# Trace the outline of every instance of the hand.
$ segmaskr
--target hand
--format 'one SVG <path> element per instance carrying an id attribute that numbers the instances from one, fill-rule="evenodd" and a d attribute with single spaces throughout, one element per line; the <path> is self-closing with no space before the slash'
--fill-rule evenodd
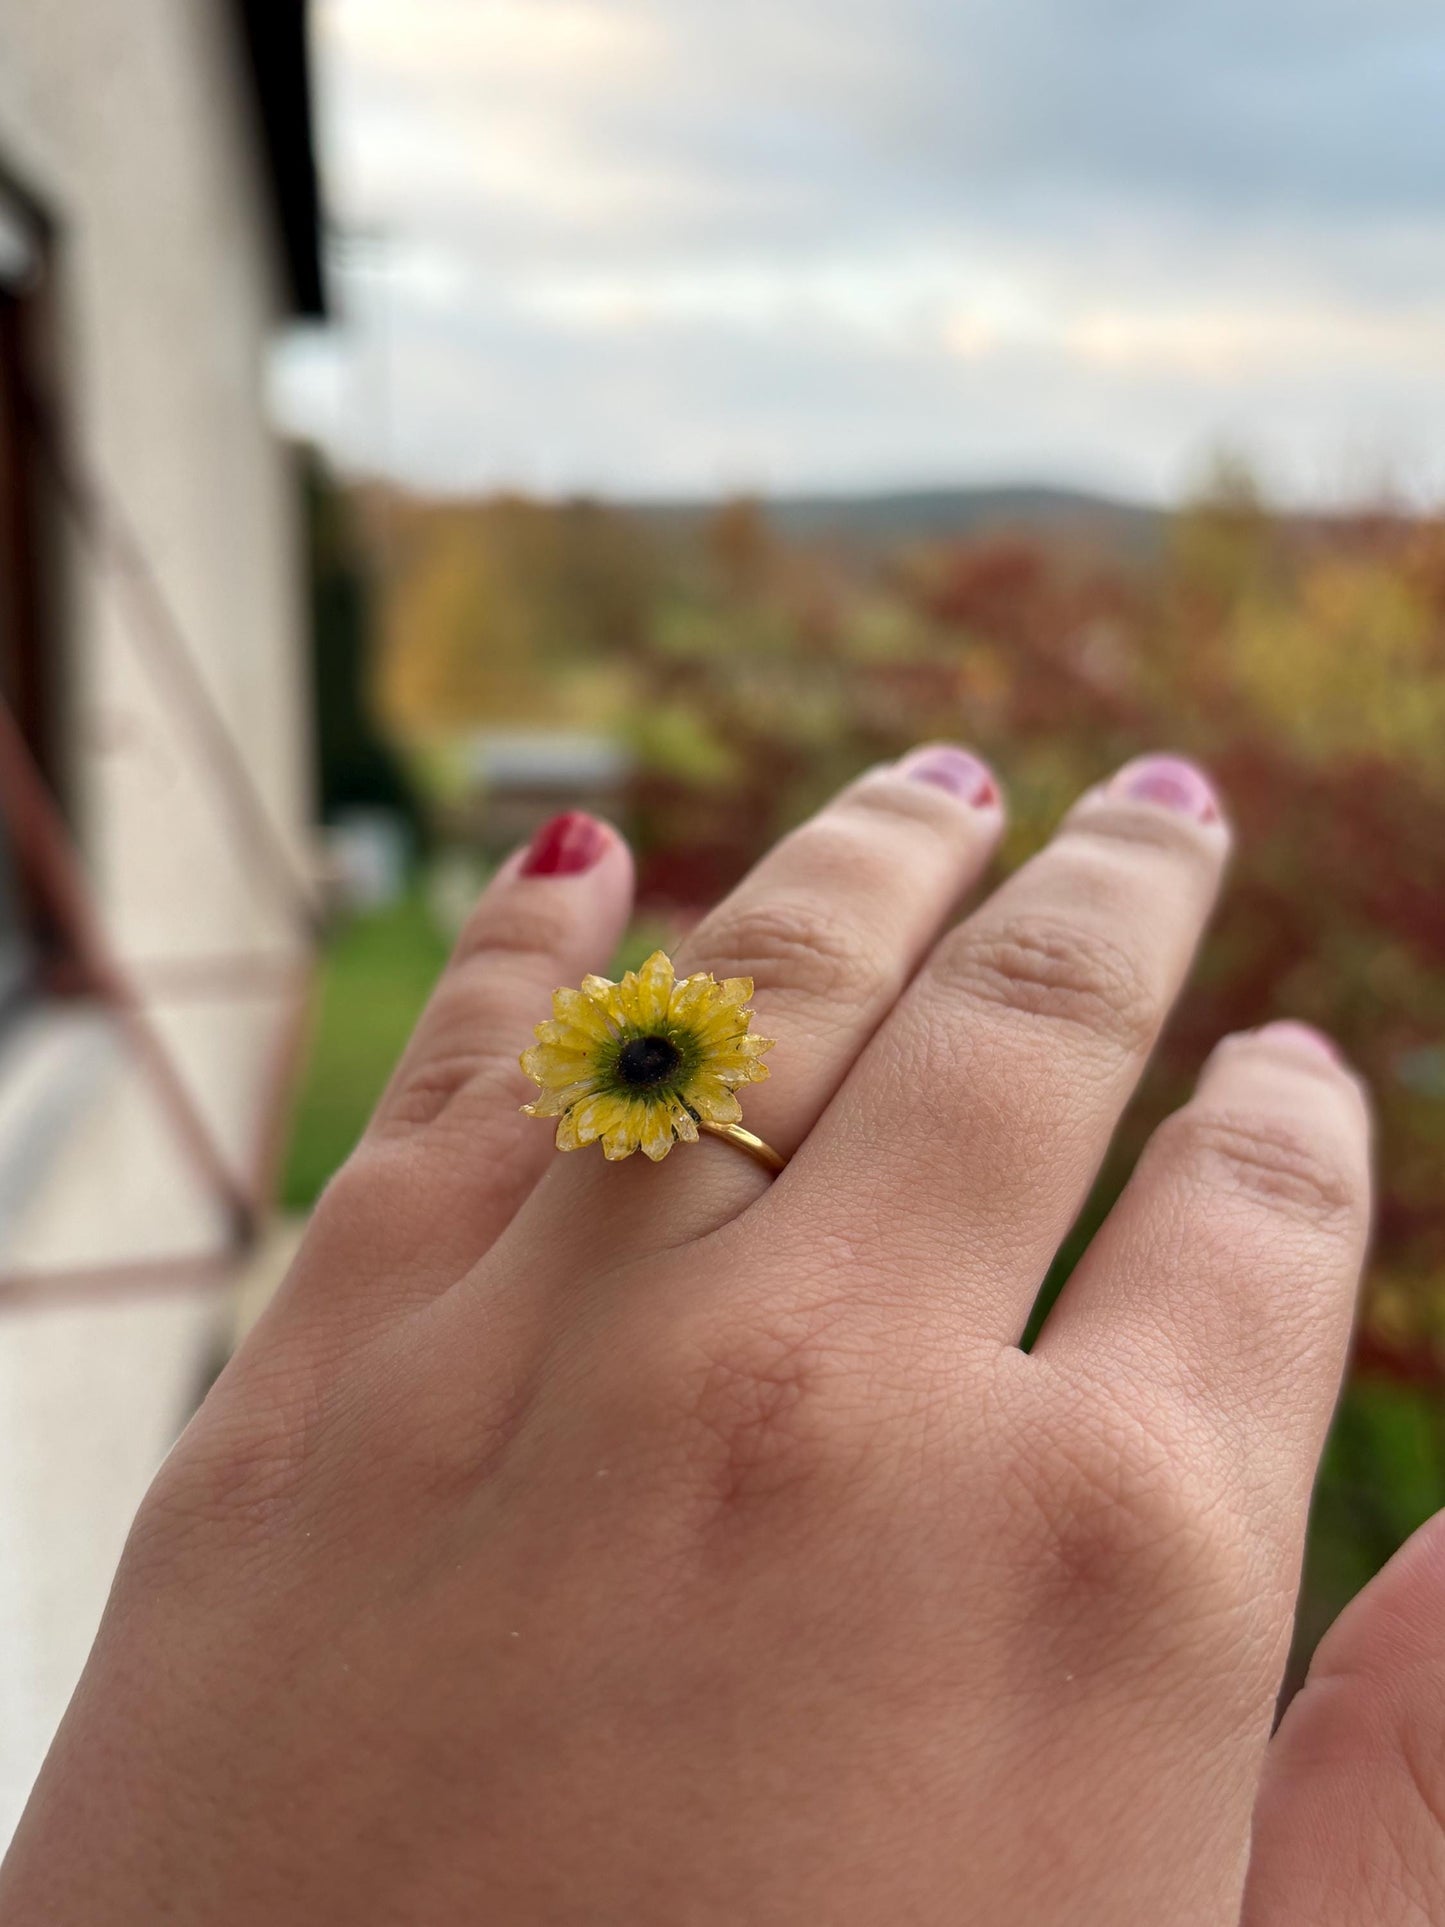
<path id="1" fill-rule="evenodd" d="M 323 1199 L 290 1280 L 174 1450 L 137 1519 L 97 1644 L 0 1881 L 0 1920 L 63 1927 L 363 1923 L 1039 1923 L 1311 1927 L 1443 1917 L 1445 1540 L 1437 1530 L 1351 1610 L 1272 1744 L 1310 1485 L 1341 1372 L 1367 1221 L 1367 1117 L 1358 1084 L 1313 1033 L 1280 1025 L 1221 1044 L 1189 1105 L 1161 1129 L 1027 1356 L 1016 1341 L 1183 978 L 1225 861 L 1228 833 L 1205 782 L 1184 765 L 1138 764 L 1078 803 L 1053 843 L 956 929 L 946 925 L 998 839 L 1002 811 L 988 773 L 962 752 L 936 748 L 867 775 L 775 850 L 690 939 L 680 965 L 755 977 L 758 1028 L 779 1040 L 745 1121 L 793 1160 L 778 1180 L 708 1138 L 654 1164 L 554 1153 L 548 1127 L 519 1115 L 517 1056 L 555 987 L 605 965 L 628 914 L 629 857 L 614 832 L 573 818 L 503 869 L 481 903 L 363 1142 Z"/>

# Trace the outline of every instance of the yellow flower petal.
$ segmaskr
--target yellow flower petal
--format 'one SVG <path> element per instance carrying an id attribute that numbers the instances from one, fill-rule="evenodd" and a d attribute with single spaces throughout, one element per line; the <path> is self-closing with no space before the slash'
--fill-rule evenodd
<path id="1" fill-rule="evenodd" d="M 598 1039 L 571 1022 L 554 1019 L 548 1019 L 534 1026 L 534 1035 L 541 1044 L 554 1044 L 564 1049 L 591 1052 L 608 1039 Z"/>
<path id="2" fill-rule="evenodd" d="M 628 1022 L 645 1032 L 664 1030 L 667 1024 L 675 977 L 672 961 L 660 950 L 654 952 L 636 973 L 627 973 L 622 980 L 622 1003 Z"/>
<path id="3" fill-rule="evenodd" d="M 541 1092 L 537 1098 L 520 1108 L 525 1114 L 541 1117 L 561 1116 L 585 1098 L 592 1094 L 593 1088 L 589 1080 Z"/>
<path id="4" fill-rule="evenodd" d="M 745 1079 L 765 1077 L 768 1069 L 760 1062 L 763 1052 L 772 1047 L 773 1040 L 750 1036 L 743 1036 L 709 1047 L 703 1068 L 715 1074 L 720 1074 L 729 1069 L 736 1069 L 742 1072 Z"/>
<path id="5" fill-rule="evenodd" d="M 600 1017 L 604 1036 L 613 1037 L 624 1021 L 622 987 L 608 979 L 589 974 L 583 979 L 582 994 Z"/>
<path id="6" fill-rule="evenodd" d="M 770 1074 L 766 1065 L 751 1061 L 733 1062 L 709 1055 L 706 1066 L 707 1074 L 716 1078 L 728 1088 L 736 1090 L 749 1084 L 765 1080 Z"/>
<path id="7" fill-rule="evenodd" d="M 602 1136 L 604 1156 L 610 1161 L 619 1161 L 630 1156 L 638 1149 L 649 1107 L 636 1100 L 611 1100 L 616 1106 L 615 1118 Z"/>
<path id="8" fill-rule="evenodd" d="M 624 1159 L 640 1148 L 654 1162 L 666 1157 L 675 1142 L 697 1140 L 700 1118 L 710 1123 L 737 1123 L 742 1113 L 735 1091 L 769 1075 L 761 1060 L 773 1041 L 750 1033 L 752 980 L 739 976 L 720 983 L 701 971 L 678 982 L 671 961 L 660 950 L 618 983 L 596 976 L 586 976 L 580 990 L 560 989 L 554 994 L 552 1016 L 536 1027 L 537 1043 L 522 1054 L 522 1067 L 539 1087 L 539 1096 L 525 1108 L 532 1115 L 557 1117 L 557 1146 L 567 1151 L 600 1140 L 607 1159 Z M 678 1068 L 690 1067 L 682 1089 L 663 1072 L 654 1085 L 634 1085 L 623 1075 L 617 1057 L 619 1036 L 667 1035 L 682 1054 Z"/>
<path id="9" fill-rule="evenodd" d="M 614 1034 L 606 1007 L 586 988 L 589 984 L 606 980 L 585 979 L 583 991 L 560 988 L 553 995 L 553 1016 L 555 1020 L 571 1025 L 595 1041 L 604 1042 Z"/>
<path id="10" fill-rule="evenodd" d="M 740 1121 L 742 1114 L 738 1100 L 721 1081 L 703 1072 L 693 1077 L 683 1093 L 684 1101 L 704 1120 L 715 1123 L 734 1123 Z"/>
<path id="11" fill-rule="evenodd" d="M 719 1004 L 700 1019 L 696 1026 L 698 1036 L 708 1044 L 718 1044 L 730 1041 L 747 1033 L 753 1014 L 750 1008 L 725 1004 Z"/>
<path id="12" fill-rule="evenodd" d="M 680 1026 L 692 1026 L 712 1007 L 718 987 L 708 973 L 695 973 L 676 983 L 669 1007 L 669 1021 Z"/>
<path id="13" fill-rule="evenodd" d="M 668 1154 L 674 1142 L 674 1121 L 671 1106 L 658 1104 L 644 1106 L 640 1143 L 643 1153 L 653 1162 L 659 1161 Z"/>
<path id="14" fill-rule="evenodd" d="M 604 1093 L 599 1093 L 584 1097 L 572 1107 L 562 1122 L 567 1128 L 568 1143 L 563 1144 L 563 1128 L 559 1125 L 558 1142 L 561 1149 L 579 1148 L 613 1131 L 629 1111 L 629 1100 Z"/>
<path id="15" fill-rule="evenodd" d="M 545 1088 L 574 1083 L 590 1075 L 593 1065 L 593 1053 L 563 1048 L 555 1044 L 540 1043 L 523 1052 L 519 1061 L 526 1075 Z"/>

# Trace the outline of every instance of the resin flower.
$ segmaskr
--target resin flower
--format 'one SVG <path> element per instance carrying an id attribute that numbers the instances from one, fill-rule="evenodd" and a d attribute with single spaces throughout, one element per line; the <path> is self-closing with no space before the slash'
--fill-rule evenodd
<path id="1" fill-rule="evenodd" d="M 736 1088 L 769 1075 L 761 1059 L 774 1040 L 750 1034 L 752 979 L 735 977 L 721 982 L 702 972 L 677 981 L 671 960 L 660 950 L 617 983 L 595 976 L 585 977 L 580 990 L 560 989 L 553 994 L 553 1017 L 535 1026 L 538 1043 L 522 1054 L 521 1067 L 540 1088 L 540 1097 L 522 1108 L 530 1115 L 557 1118 L 557 1148 L 571 1151 L 600 1138 L 606 1159 L 621 1160 L 640 1148 L 651 1160 L 661 1160 L 677 1140 L 696 1141 L 700 1123 L 735 1124 L 742 1116 Z"/>

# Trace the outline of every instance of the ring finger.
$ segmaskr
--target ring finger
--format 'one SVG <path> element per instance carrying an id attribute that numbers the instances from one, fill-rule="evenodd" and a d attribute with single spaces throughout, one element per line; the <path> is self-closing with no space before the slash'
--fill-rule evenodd
<path id="1" fill-rule="evenodd" d="M 932 744 L 864 775 L 770 852 L 734 892 L 691 933 L 677 955 L 678 971 L 753 979 L 754 1030 L 775 1040 L 769 1082 L 747 1088 L 744 1124 L 785 1156 L 790 1156 L 822 1112 L 870 1036 L 887 1015 L 963 894 L 977 881 L 999 839 L 1004 819 L 998 787 L 988 769 L 966 750 Z M 559 1160 L 527 1207 L 547 1214 L 554 1233 L 565 1223 L 596 1226 L 597 1217 L 585 1194 L 599 1186 L 612 1224 L 631 1199 L 659 1243 L 699 1235 L 745 1208 L 770 1182 L 762 1170 L 734 1148 L 704 1141 L 655 1167 L 639 1156 L 606 1168 L 596 1151 Z"/>

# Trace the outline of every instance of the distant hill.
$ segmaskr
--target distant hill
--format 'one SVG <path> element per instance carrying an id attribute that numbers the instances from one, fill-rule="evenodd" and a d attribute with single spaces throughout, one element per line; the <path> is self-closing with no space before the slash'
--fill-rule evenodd
<path id="1" fill-rule="evenodd" d="M 1159 510 L 1111 497 L 1056 487 L 1024 485 L 910 489 L 866 494 L 776 496 L 760 498 L 771 523 L 785 536 L 804 541 L 843 539 L 853 545 L 882 546 L 1012 529 L 1073 539 L 1129 553 L 1147 553 L 1156 546 L 1165 517 Z M 715 513 L 719 502 L 634 501 L 618 504 L 660 528 L 685 529 Z"/>

